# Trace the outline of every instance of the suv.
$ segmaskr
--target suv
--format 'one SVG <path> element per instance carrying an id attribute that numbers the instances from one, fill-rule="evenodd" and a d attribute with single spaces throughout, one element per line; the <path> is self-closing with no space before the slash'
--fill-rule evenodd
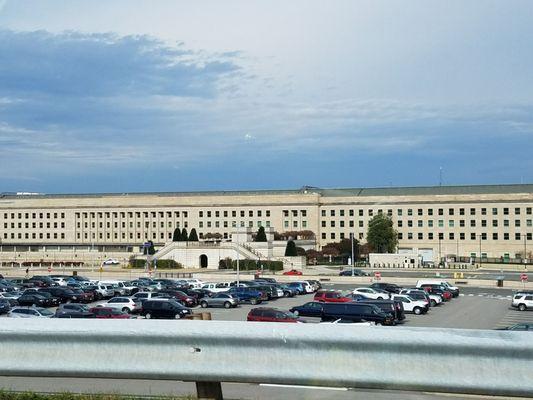
<path id="1" fill-rule="evenodd" d="M 520 311 L 524 311 L 528 309 L 533 309 L 533 294 L 517 293 L 519 294 L 515 294 L 512 300 L 512 307 L 517 307 Z"/>
<path id="2" fill-rule="evenodd" d="M 394 325 L 395 318 L 393 314 L 383 312 L 380 308 L 373 304 L 360 302 L 352 302 L 343 304 L 329 303 L 323 303 L 322 321 L 348 320 L 354 322 L 363 322 L 361 321 L 374 322 L 377 324 L 390 325 Z"/>
<path id="3" fill-rule="evenodd" d="M 233 307 L 237 307 L 239 304 L 239 298 L 235 295 L 227 293 L 218 293 L 213 296 L 208 298 L 201 299 L 200 305 L 202 308 L 213 307 L 223 307 L 227 309 Z"/>
<path id="4" fill-rule="evenodd" d="M 192 314 L 192 311 L 174 300 L 156 299 L 145 300 L 139 314 L 147 319 L 155 318 L 168 319 L 180 319 L 189 315 Z"/>
<path id="5" fill-rule="evenodd" d="M 262 292 L 256 290 L 252 287 L 233 287 L 226 292 L 227 293 L 238 298 L 239 302 L 249 302 L 253 305 L 260 304 L 262 301 Z"/>
<path id="6" fill-rule="evenodd" d="M 44 292 L 48 292 L 53 296 L 59 298 L 60 303 L 65 303 L 73 301 L 79 301 L 80 296 L 75 294 L 70 288 L 57 286 L 55 287 L 48 287 L 40 288 L 38 293 Z"/>
<path id="7" fill-rule="evenodd" d="M 353 301 L 350 298 L 343 296 L 341 292 L 332 290 L 330 291 L 325 291 L 321 290 L 316 293 L 314 297 L 314 300 L 320 302 L 337 303 L 341 303 Z"/>
<path id="8" fill-rule="evenodd" d="M 389 300 L 361 300 L 360 303 L 372 304 L 376 306 L 386 313 L 391 313 L 394 317 L 397 322 L 403 321 L 405 319 L 405 315 L 403 305 L 403 303 L 399 301 Z"/>
<path id="9" fill-rule="evenodd" d="M 35 307 L 23 308 L 25 307 L 15 307 L 9 311 L 7 316 L 13 318 L 50 318 L 54 317 L 54 313 L 50 311 L 45 308 Z"/>
<path id="10" fill-rule="evenodd" d="M 94 314 L 90 312 L 88 307 L 86 305 L 82 304 L 70 303 L 72 304 L 64 304 L 57 308 L 55 314 L 55 318 L 94 318 Z"/>
<path id="11" fill-rule="evenodd" d="M 412 298 L 407 295 L 394 295 L 393 300 L 402 302 L 405 312 L 411 312 L 417 315 L 419 315 L 427 312 L 429 308 L 429 302 L 426 301 L 416 300 Z"/>
<path id="12" fill-rule="evenodd" d="M 140 300 L 134 300 L 130 298 L 126 297 L 115 297 L 100 305 L 103 307 L 108 307 L 113 308 L 129 313 L 133 313 L 139 311 L 141 307 L 140 304 Z"/>
<path id="13" fill-rule="evenodd" d="M 258 308 L 255 308 L 250 311 L 247 316 L 247 321 L 266 322 L 281 322 L 292 323 L 301 322 L 296 315 L 290 312 L 281 310 L 274 308 L 269 308 L 262 307 Z"/>

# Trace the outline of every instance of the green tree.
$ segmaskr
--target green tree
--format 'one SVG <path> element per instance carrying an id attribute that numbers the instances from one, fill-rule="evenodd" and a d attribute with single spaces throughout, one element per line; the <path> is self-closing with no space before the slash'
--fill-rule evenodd
<path id="1" fill-rule="evenodd" d="M 194 242 L 198 242 L 199 240 L 197 233 L 195 228 L 193 228 L 190 233 L 188 239 L 188 241 Z"/>
<path id="2" fill-rule="evenodd" d="M 264 227 L 260 226 L 258 230 L 255 238 L 255 242 L 267 242 L 267 239 Z"/>
<path id="3" fill-rule="evenodd" d="M 391 218 L 381 213 L 379 213 L 370 220 L 367 236 L 367 241 L 373 251 L 381 253 L 391 253 L 395 252 L 398 244 L 398 235 L 393 226 L 393 223 Z"/>
<path id="4" fill-rule="evenodd" d="M 186 228 L 183 228 L 181 235 L 181 241 L 188 241 L 188 233 Z"/>
<path id="5" fill-rule="evenodd" d="M 154 246 L 153 241 L 149 241 L 147 242 L 149 245 L 145 247 L 143 247 L 143 254 L 146 255 L 154 255 L 156 251 Z"/>
<path id="6" fill-rule="evenodd" d="M 181 232 L 180 228 L 176 228 L 173 233 L 173 236 L 172 241 L 174 242 L 181 241 Z"/>
<path id="7" fill-rule="evenodd" d="M 287 243 L 285 252 L 285 256 L 298 256 L 296 246 L 293 240 L 289 240 Z"/>

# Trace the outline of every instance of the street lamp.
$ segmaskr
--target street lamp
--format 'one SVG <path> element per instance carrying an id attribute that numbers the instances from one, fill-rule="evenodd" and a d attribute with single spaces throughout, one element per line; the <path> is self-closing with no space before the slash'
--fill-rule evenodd
<path id="1" fill-rule="evenodd" d="M 480 233 L 479 238 L 479 267 L 478 267 L 480 270 L 481 266 L 481 259 L 482 255 L 481 250 L 482 239 L 482 235 Z"/>
<path id="2" fill-rule="evenodd" d="M 354 253 L 354 234 L 352 233 L 350 233 L 351 247 L 351 264 L 352 274 L 350 275 L 354 276 L 354 268 L 355 264 Z"/>

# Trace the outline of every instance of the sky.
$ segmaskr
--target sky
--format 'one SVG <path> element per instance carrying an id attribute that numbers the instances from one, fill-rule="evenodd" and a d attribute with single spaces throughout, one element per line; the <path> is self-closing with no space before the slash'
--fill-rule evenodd
<path id="1" fill-rule="evenodd" d="M 414 0 L 402 2 L 379 0 L 282 1 L 236 0 L 110 0 L 101 2 L 74 0 L 0 0 L 0 192 L 78 193 L 266 189 L 296 189 L 306 185 L 326 188 L 521 183 L 533 183 L 533 2 L 513 0 L 466 2 L 462 0 Z"/>

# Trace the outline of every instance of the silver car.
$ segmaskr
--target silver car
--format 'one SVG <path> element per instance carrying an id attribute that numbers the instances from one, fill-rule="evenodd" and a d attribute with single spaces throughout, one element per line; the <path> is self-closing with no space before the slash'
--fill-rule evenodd
<path id="1" fill-rule="evenodd" d="M 35 307 L 15 307 L 8 312 L 7 316 L 13 318 L 50 318 L 54 317 L 54 313 L 49 310 L 45 308 Z"/>
<path id="2" fill-rule="evenodd" d="M 218 293 L 211 297 L 205 297 L 200 301 L 200 305 L 202 308 L 213 307 L 223 307 L 228 309 L 232 307 L 237 307 L 239 303 L 238 298 L 230 294 L 224 293 Z"/>

